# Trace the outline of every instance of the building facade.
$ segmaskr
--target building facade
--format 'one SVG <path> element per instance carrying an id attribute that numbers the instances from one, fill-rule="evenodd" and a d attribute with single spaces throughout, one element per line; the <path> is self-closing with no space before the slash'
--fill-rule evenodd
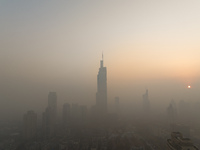
<path id="1" fill-rule="evenodd" d="M 179 132 L 172 132 L 171 135 L 171 139 L 168 139 L 167 141 L 167 145 L 169 150 L 198 150 L 198 149 L 189 138 L 183 138 L 182 134 Z"/>
<path id="2" fill-rule="evenodd" d="M 102 115 L 107 113 L 107 68 L 103 66 L 103 54 L 102 56 L 102 60 L 100 62 L 100 66 L 99 71 L 97 77 L 97 86 L 96 101 L 96 106 L 97 112 L 100 116 L 102 113 Z"/>
<path id="3" fill-rule="evenodd" d="M 71 108 L 69 103 L 65 103 L 63 106 L 63 125 L 66 126 L 64 127 L 69 126 L 70 122 L 71 114 Z"/>
<path id="4" fill-rule="evenodd" d="M 148 89 L 146 89 L 146 93 L 144 94 L 143 95 L 143 107 L 144 113 L 149 113 L 150 111 L 150 103 L 148 95 Z"/>
<path id="5" fill-rule="evenodd" d="M 43 128 L 45 137 L 53 137 L 51 136 L 55 135 L 56 126 L 57 118 L 57 96 L 56 92 L 49 92 L 48 97 L 48 106 L 43 114 Z"/>
<path id="6" fill-rule="evenodd" d="M 37 116 L 35 112 L 33 111 L 29 111 L 24 115 L 23 119 L 23 123 L 24 127 L 23 126 L 24 133 L 23 131 L 24 137 L 24 138 L 28 140 L 28 139 L 32 139 L 32 138 L 36 137 L 37 125 Z"/>

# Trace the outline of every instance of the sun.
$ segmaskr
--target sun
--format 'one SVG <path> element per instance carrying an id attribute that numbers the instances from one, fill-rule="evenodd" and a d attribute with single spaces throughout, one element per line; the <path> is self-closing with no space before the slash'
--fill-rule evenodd
<path id="1" fill-rule="evenodd" d="M 190 89 L 192 87 L 189 85 L 186 87 Z"/>

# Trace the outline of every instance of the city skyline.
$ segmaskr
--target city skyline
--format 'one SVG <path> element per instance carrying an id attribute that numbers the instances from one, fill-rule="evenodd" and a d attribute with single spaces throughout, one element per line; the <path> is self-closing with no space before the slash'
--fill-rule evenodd
<path id="1" fill-rule="evenodd" d="M 74 2 L 24 2 L 20 0 L 16 2 L 1 1 L 0 4 L 1 15 L 0 20 L 2 24 L 0 28 L 1 34 L 1 41 L 0 70 L 2 73 L 0 77 L 1 85 L 0 89 L 1 101 L 1 114 L 9 113 L 11 109 L 14 115 L 19 112 L 22 114 L 29 109 L 37 109 L 40 113 L 46 105 L 45 96 L 49 91 L 56 91 L 59 95 L 59 99 L 60 105 L 66 102 L 70 102 L 74 101 L 80 103 L 93 105 L 96 91 L 96 76 L 102 51 L 104 51 L 105 63 L 108 68 L 107 77 L 109 81 L 107 87 L 108 93 L 108 105 L 112 100 L 114 96 L 119 96 L 122 102 L 131 103 L 136 103 L 142 100 L 141 96 L 147 87 L 151 92 L 149 96 L 152 103 L 160 106 L 168 103 L 172 98 L 176 101 L 183 99 L 191 101 L 195 101 L 199 99 L 200 80 L 199 41 L 199 26 L 200 2 L 195 0 L 191 2 L 184 0 L 162 2 L 155 0 L 150 2 L 146 1 L 107 2 L 103 1 L 99 2 L 84 2 L 80 1 Z M 191 84 L 191 89 L 186 88 Z"/>
<path id="2" fill-rule="evenodd" d="M 182 98 L 176 99 L 177 102 L 181 100 L 185 100 L 187 101 L 192 99 L 190 99 L 189 99 L 192 94 L 192 93 L 193 92 L 189 93 L 190 91 L 188 90 L 192 90 L 194 89 L 190 89 L 194 87 L 190 85 L 192 84 L 187 84 L 192 87 L 187 88 L 189 87 L 188 86 L 182 85 L 182 87 L 178 90 L 182 89 L 181 88 L 185 90 L 185 92 L 186 92 L 184 96 L 186 95 L 188 97 L 183 97 L 185 98 L 181 99 Z M 59 115 L 61 112 L 61 108 L 64 103 L 69 102 L 73 102 L 71 103 L 75 102 L 76 103 L 80 101 L 75 101 L 74 102 L 75 98 L 69 99 L 63 101 L 63 98 L 60 98 L 60 100 L 58 109 Z M 141 105 L 138 103 L 142 103 L 142 99 L 140 94 L 139 97 L 135 99 L 136 95 L 132 95 L 132 103 L 129 102 L 129 104 L 135 104 L 136 101 L 137 106 Z M 92 103 L 90 102 L 89 106 L 91 106 L 96 103 L 97 105 L 97 99 L 96 97 L 96 101 L 95 103 L 95 98 L 93 98 L 92 101 Z M 103 67 L 103 63 L 104 59 L 103 58 L 103 53 L 102 56 L 102 60 L 100 62 L 100 68 L 105 68 L 107 67 Z M 110 96 L 109 99 L 108 103 L 110 106 L 112 102 L 111 99 L 114 98 Z M 79 103 L 81 104 L 88 105 L 87 101 L 83 101 L 81 102 Z M 28 109 L 28 106 L 26 110 L 31 110 L 35 108 L 33 107 L 29 107 Z M 173 97 L 168 97 L 168 101 L 166 101 L 167 104 L 170 100 L 170 98 L 175 98 Z M 155 104 L 155 100 L 154 102 L 154 104 L 153 108 L 158 108 Z M 198 99 L 193 99 L 194 100 L 189 102 L 196 102 L 194 101 Z M 35 109 L 39 112 L 43 111 L 42 110 L 42 109 L 38 111 L 39 110 Z M 121 97 L 121 94 L 124 94 L 122 93 L 118 93 Z M 56 92 L 50 92 L 51 94 Z M 123 102 L 124 105 L 127 102 Z M 96 80 L 98 81 L 97 84 L 98 85 L 99 83 L 98 82 L 100 81 Z M 168 84 L 167 82 L 164 86 Z M 161 87 L 157 87 L 155 88 L 159 88 Z M 112 94 L 112 91 L 108 91 L 111 92 Z M 42 101 L 45 102 L 46 104 L 46 101 Z M 165 104 L 164 102 L 163 107 Z M 114 95 L 112 96 L 117 96 L 115 95 Z M 107 84 L 106 87 L 107 89 Z M 98 87 L 97 90 L 98 92 Z M 135 92 L 134 90 L 133 92 Z M 123 96 L 122 98 L 124 98 Z M 24 109 L 23 111 L 25 111 Z M 151 89 L 152 91 L 152 88 Z M 162 107 L 161 108 L 162 110 Z"/>
<path id="3" fill-rule="evenodd" d="M 85 1 L 81 0 L 71 1 L 38 0 L 30 1 L 19 0 L 15 1 L 0 0 L 0 103 L 0 149 L 11 150 L 121 150 L 154 150 L 185 149 L 200 149 L 200 58 L 200 0 L 168 0 L 164 1 L 158 0 L 115 0 Z"/>

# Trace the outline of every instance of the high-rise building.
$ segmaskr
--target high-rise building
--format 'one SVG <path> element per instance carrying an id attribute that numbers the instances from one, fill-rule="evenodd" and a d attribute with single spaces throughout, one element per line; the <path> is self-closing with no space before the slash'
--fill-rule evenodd
<path id="1" fill-rule="evenodd" d="M 73 122 L 77 122 L 80 118 L 80 108 L 79 104 L 75 103 L 72 103 L 71 114 L 71 115 Z"/>
<path id="2" fill-rule="evenodd" d="M 99 71 L 97 77 L 97 86 L 96 101 L 96 106 L 97 112 L 99 115 L 104 114 L 108 113 L 107 112 L 107 68 L 103 66 L 103 53 L 102 56 L 102 60 L 100 62 L 100 66 Z"/>
<path id="3" fill-rule="evenodd" d="M 120 112 L 120 106 L 119 97 L 115 97 L 114 101 L 115 113 L 117 113 L 119 116 Z"/>
<path id="4" fill-rule="evenodd" d="M 88 109 L 87 111 L 87 106 L 83 105 L 81 105 L 80 108 L 80 118 L 82 122 L 86 121 L 87 117 Z"/>
<path id="5" fill-rule="evenodd" d="M 24 138 L 27 139 L 31 139 L 35 137 L 36 136 L 37 126 L 37 117 L 36 113 L 33 112 L 35 111 L 29 111 L 24 115 L 23 120 L 24 128 L 23 126 L 24 134 Z"/>
<path id="6" fill-rule="evenodd" d="M 150 104 L 148 94 L 148 89 L 146 89 L 146 93 L 144 94 L 143 95 L 143 108 L 145 113 L 149 113 L 150 109 Z"/>
<path id="7" fill-rule="evenodd" d="M 49 92 L 48 97 L 48 107 L 51 109 L 55 110 L 56 113 L 57 105 L 57 97 L 56 92 Z"/>
<path id="8" fill-rule="evenodd" d="M 170 131 L 178 131 L 176 130 L 175 129 L 175 128 L 177 120 L 176 121 L 177 117 L 177 113 L 176 104 L 174 100 L 172 100 L 167 108 L 167 112 L 168 122 L 170 126 L 169 127 Z"/>
<path id="9" fill-rule="evenodd" d="M 174 124 L 175 122 L 175 112 L 174 108 L 172 104 L 170 104 L 167 109 L 167 114 L 169 121 L 170 124 Z"/>
<path id="10" fill-rule="evenodd" d="M 178 118 L 180 123 L 185 124 L 186 124 L 190 125 L 191 121 L 191 117 L 192 119 L 191 114 L 190 103 L 183 100 L 182 99 L 179 103 L 179 118 Z"/>
<path id="11" fill-rule="evenodd" d="M 44 133 L 46 137 L 52 137 L 55 133 L 56 128 L 57 116 L 57 97 L 56 92 L 50 92 L 48 96 L 48 106 L 43 114 L 43 123 Z"/>
<path id="12" fill-rule="evenodd" d="M 65 103 L 63 106 L 63 123 L 65 127 L 69 125 L 70 123 L 71 111 L 70 104 L 69 103 Z"/>

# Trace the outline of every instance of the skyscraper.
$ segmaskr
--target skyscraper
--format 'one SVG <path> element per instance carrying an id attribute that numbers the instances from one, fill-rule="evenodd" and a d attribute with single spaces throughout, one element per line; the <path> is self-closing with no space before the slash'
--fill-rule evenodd
<path id="1" fill-rule="evenodd" d="M 87 117 L 87 111 L 88 113 L 87 106 L 83 105 L 81 105 L 80 108 L 80 119 L 82 122 L 86 121 Z"/>
<path id="2" fill-rule="evenodd" d="M 37 117 L 36 113 L 33 112 L 35 111 L 29 111 L 24 115 L 23 119 L 24 127 L 23 126 L 24 134 L 24 138 L 27 139 L 31 139 L 35 137 L 36 136 L 37 124 Z"/>
<path id="3" fill-rule="evenodd" d="M 97 88 L 96 99 L 96 103 L 97 113 L 100 114 L 106 114 L 107 112 L 107 68 L 103 66 L 103 53 L 102 55 L 102 60 L 100 62 L 100 66 L 99 71 L 97 77 Z"/>
<path id="4" fill-rule="evenodd" d="M 43 123 L 44 133 L 46 137 L 50 137 L 54 135 L 55 134 L 57 117 L 57 97 L 56 92 L 49 92 L 48 97 L 48 106 L 43 114 Z"/>
<path id="5" fill-rule="evenodd" d="M 49 92 L 48 97 L 48 106 L 49 108 L 54 110 L 56 113 L 57 101 L 57 97 L 56 92 Z"/>
<path id="6" fill-rule="evenodd" d="M 167 110 L 168 122 L 170 126 L 169 127 L 170 131 L 177 131 L 175 127 L 176 127 L 176 123 L 177 113 L 176 104 L 174 100 L 172 98 L 172 100 L 167 108 Z"/>
<path id="7" fill-rule="evenodd" d="M 120 106 L 119 97 L 115 97 L 114 102 L 115 107 L 115 111 L 119 116 L 120 110 Z"/>
<path id="8" fill-rule="evenodd" d="M 63 106 L 63 125 L 66 126 L 64 127 L 69 126 L 70 122 L 71 112 L 70 104 L 69 103 L 65 103 Z"/>
<path id="9" fill-rule="evenodd" d="M 144 94 L 143 95 L 143 108 L 145 113 L 149 113 L 150 109 L 150 104 L 148 96 L 148 89 L 146 89 L 146 93 Z"/>

